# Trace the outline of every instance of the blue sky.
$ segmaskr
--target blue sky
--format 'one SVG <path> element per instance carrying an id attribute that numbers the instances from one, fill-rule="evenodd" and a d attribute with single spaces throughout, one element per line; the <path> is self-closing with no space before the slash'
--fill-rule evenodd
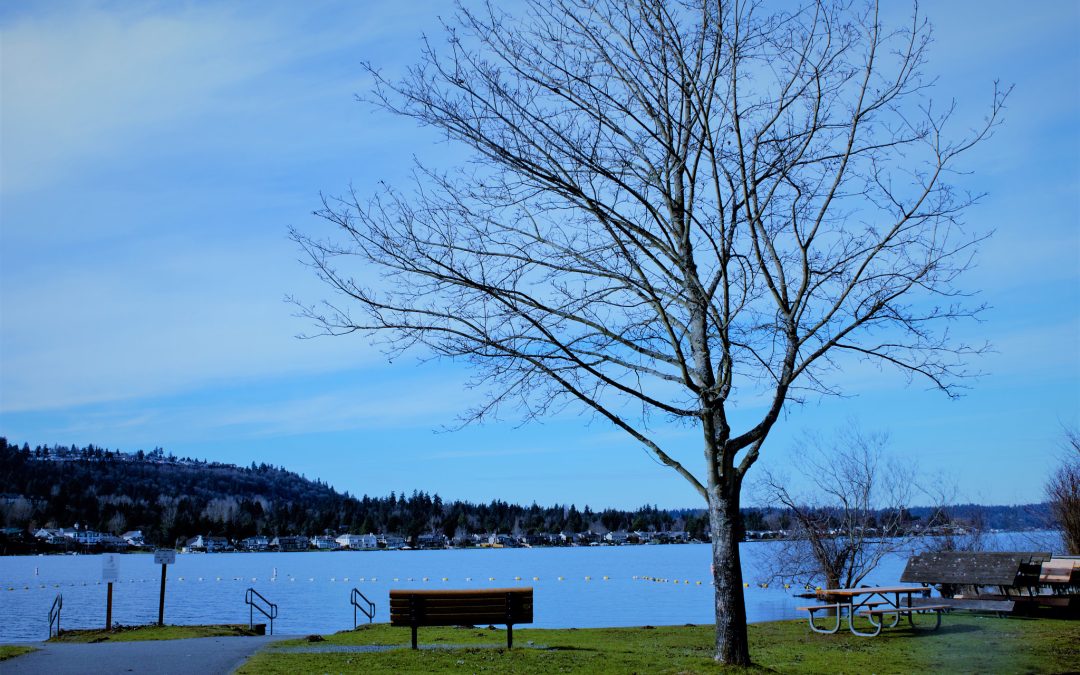
<path id="1" fill-rule="evenodd" d="M 424 490 L 452 498 L 628 507 L 654 502 L 663 507 L 700 506 L 686 483 L 605 423 L 569 414 L 522 427 L 515 419 L 444 433 L 475 394 L 461 388 L 467 374 L 454 364 L 388 360 L 361 338 L 296 340 L 308 327 L 283 300 L 287 294 L 313 301 L 326 296 L 287 238 L 287 227 L 312 228 L 320 192 L 371 191 L 379 180 L 402 182 L 415 156 L 445 166 L 463 155 L 431 133 L 354 101 L 369 86 L 359 63 L 367 59 L 392 74 L 415 60 L 422 33 L 434 34 L 449 3 L 394 2 L 242 3 L 13 3 L 1 7 L 2 91 L 0 122 L 0 434 L 20 443 L 98 445 L 132 451 L 160 446 L 178 455 L 245 464 L 254 461 L 282 465 L 359 495 Z M 975 365 L 988 373 L 958 402 L 885 371 L 849 371 L 840 376 L 852 398 L 816 400 L 790 407 L 763 451 L 762 463 L 785 472 L 802 432 L 828 432 L 855 418 L 864 428 L 891 432 L 890 453 L 958 485 L 961 499 L 990 503 L 1040 501 L 1045 478 L 1061 456 L 1062 425 L 1080 425 L 1080 3 L 975 1 L 926 3 L 936 34 L 929 71 L 938 74 L 937 96 L 957 99 L 961 112 L 975 120 L 989 103 L 993 79 L 1015 84 L 1002 129 L 968 158 L 966 184 L 990 195 L 966 216 L 970 225 L 995 232 L 964 282 L 992 306 L 981 323 L 965 329 L 996 348 Z M 675 428 L 657 432 L 693 468 L 700 464 L 699 442 L 693 432 Z M 736 412 L 745 423 L 760 411 Z"/>

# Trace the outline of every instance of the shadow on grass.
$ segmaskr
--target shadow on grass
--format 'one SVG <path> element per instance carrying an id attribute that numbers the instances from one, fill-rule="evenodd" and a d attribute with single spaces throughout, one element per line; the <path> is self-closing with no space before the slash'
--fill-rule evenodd
<path id="1" fill-rule="evenodd" d="M 534 648 L 550 651 L 571 652 L 598 652 L 599 650 L 595 648 L 571 646 L 560 646 L 556 645 L 554 646 L 540 647 L 538 646 Z"/>

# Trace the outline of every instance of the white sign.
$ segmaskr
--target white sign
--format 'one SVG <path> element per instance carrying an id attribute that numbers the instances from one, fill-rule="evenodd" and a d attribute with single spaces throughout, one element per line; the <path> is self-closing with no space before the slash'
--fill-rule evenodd
<path id="1" fill-rule="evenodd" d="M 119 566 L 115 555 L 106 555 L 103 560 L 102 575 L 102 582 L 107 583 L 117 582 L 119 577 Z"/>
<path id="2" fill-rule="evenodd" d="M 175 563 L 176 551 L 171 549 L 154 550 L 154 564 L 167 565 Z"/>

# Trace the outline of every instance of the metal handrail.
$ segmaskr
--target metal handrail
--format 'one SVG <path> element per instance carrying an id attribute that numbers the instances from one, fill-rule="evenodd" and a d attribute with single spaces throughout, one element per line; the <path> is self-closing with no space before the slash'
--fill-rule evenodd
<path id="1" fill-rule="evenodd" d="M 53 631 L 54 622 L 56 627 L 55 634 L 58 638 L 61 632 L 60 623 L 62 604 L 63 606 L 62 594 L 58 594 L 55 598 L 49 613 L 49 637 L 52 638 L 54 634 Z"/>
<path id="2" fill-rule="evenodd" d="M 249 607 L 249 630 L 253 629 L 253 611 L 257 610 L 269 619 L 270 623 L 270 635 L 273 635 L 273 621 L 278 617 L 278 605 L 271 602 L 252 588 L 249 587 L 246 591 L 245 596 L 245 602 Z M 261 601 L 265 606 L 260 605 L 257 601 Z"/>
<path id="3" fill-rule="evenodd" d="M 369 623 L 373 622 L 375 611 L 375 604 L 371 601 L 357 588 L 353 588 L 350 597 L 350 603 L 353 607 L 354 611 L 354 630 L 357 626 L 357 609 L 369 618 Z"/>

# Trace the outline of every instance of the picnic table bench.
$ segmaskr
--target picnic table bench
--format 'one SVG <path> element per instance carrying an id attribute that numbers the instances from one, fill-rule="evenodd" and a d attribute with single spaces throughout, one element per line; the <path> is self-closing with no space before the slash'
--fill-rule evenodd
<path id="1" fill-rule="evenodd" d="M 459 626 L 481 624 L 505 624 L 507 628 L 507 649 L 512 648 L 513 625 L 533 622 L 533 588 L 513 588 L 469 590 L 390 590 L 390 613 L 392 626 L 409 626 L 412 631 L 412 648 L 417 649 L 417 629 L 421 626 Z"/>

